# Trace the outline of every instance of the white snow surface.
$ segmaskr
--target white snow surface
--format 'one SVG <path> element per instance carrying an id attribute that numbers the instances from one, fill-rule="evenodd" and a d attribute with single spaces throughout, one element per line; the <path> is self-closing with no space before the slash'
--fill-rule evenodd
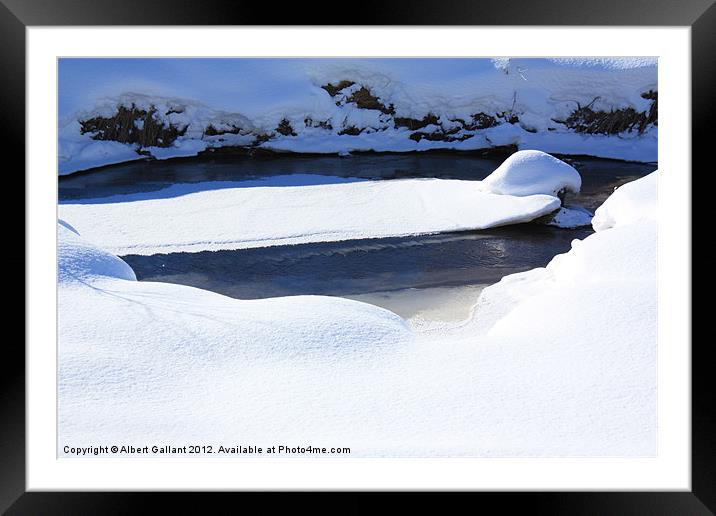
<path id="1" fill-rule="evenodd" d="M 562 286 L 568 289 L 584 283 L 606 284 L 605 299 L 620 301 L 620 295 L 634 287 L 633 283 L 647 283 L 655 289 L 656 275 L 656 238 L 657 224 L 656 193 L 657 171 L 645 177 L 621 186 L 597 209 L 592 221 L 596 233 L 582 240 L 573 240 L 571 252 L 554 257 L 546 267 L 507 276 L 496 284 L 484 289 L 474 310 L 482 316 L 474 318 L 478 328 L 484 330 L 492 329 L 495 322 L 524 300 L 531 299 L 553 286 Z M 620 303 L 613 311 L 626 310 L 627 303 Z M 656 311 L 653 315 L 655 332 Z"/>
<path id="2" fill-rule="evenodd" d="M 513 364 L 502 364 L 524 389 L 525 400 L 538 396 L 543 404 L 545 392 L 552 392 L 556 418 L 582 409 L 592 414 L 592 420 L 585 414 L 578 415 L 578 424 L 595 430 L 603 438 L 610 434 L 620 441 L 617 428 L 625 429 L 630 436 L 615 446 L 628 453 L 652 455 L 656 452 L 657 332 L 656 262 L 657 250 L 656 189 L 656 172 L 647 177 L 623 186 L 606 201 L 600 210 L 616 215 L 610 224 L 595 224 L 596 233 L 582 240 L 574 240 L 570 252 L 555 257 L 546 267 L 508 276 L 496 284 L 483 290 L 473 310 L 472 320 L 462 329 L 476 337 L 481 336 L 513 359 Z M 529 402 L 524 405 L 537 419 L 543 417 Z M 530 384 L 538 394 L 528 389 Z"/>
<path id="3" fill-rule="evenodd" d="M 551 195 L 512 196 L 482 192 L 478 181 L 418 179 L 369 181 L 344 179 L 331 184 L 320 184 L 321 177 L 308 175 L 276 176 L 260 181 L 181 184 L 147 194 L 125 195 L 87 201 L 80 204 L 59 204 L 60 216 L 91 241 L 116 254 L 149 254 L 261 247 L 279 245 L 412 235 L 465 230 L 473 230 L 529 221 L 559 209 L 560 199 Z"/>
<path id="4" fill-rule="evenodd" d="M 643 178 L 623 185 L 622 184 L 596 211 L 592 223 L 595 230 L 599 231 L 610 228 L 634 223 L 643 220 L 647 220 L 656 218 L 658 206 L 657 201 L 657 175 L 656 171 Z"/>
<path id="5" fill-rule="evenodd" d="M 605 111 L 630 107 L 641 113 L 648 110 L 651 103 L 640 94 L 657 89 L 657 60 L 652 58 L 514 59 L 269 59 L 239 60 L 233 68 L 223 60 L 209 60 L 199 65 L 198 80 L 186 81 L 196 62 L 175 60 L 169 65 L 147 65 L 147 60 L 121 60 L 123 65 L 113 68 L 106 63 L 94 73 L 75 74 L 72 85 L 60 85 L 62 102 L 60 108 L 58 173 L 62 175 L 102 165 L 142 158 L 137 145 L 92 140 L 91 134 L 80 134 L 79 120 L 97 116 L 111 116 L 119 106 L 156 109 L 156 118 L 166 124 L 187 129 L 171 146 L 143 149 L 158 159 L 195 154 L 208 148 L 256 143 L 256 135 L 272 135 L 261 147 L 278 151 L 338 153 L 366 150 L 403 152 L 436 149 L 472 150 L 512 144 L 521 149 L 538 149 L 548 152 L 648 161 L 657 161 L 657 127 L 652 127 L 644 133 L 630 132 L 610 136 L 575 133 L 556 121 L 566 119 L 579 105 Z M 414 141 L 406 127 L 396 127 L 393 117 L 421 119 L 430 114 L 437 116 L 438 124 L 419 129 L 430 133 L 460 129 L 451 135 L 454 141 Z M 349 95 L 364 86 L 386 107 L 393 106 L 393 116 L 376 109 L 359 108 Z M 478 112 L 498 118 L 499 125 L 474 131 L 461 129 L 458 121 L 470 122 Z M 320 86 L 344 80 L 356 82 L 333 97 Z M 296 135 L 282 135 L 275 132 L 280 121 L 286 119 Z M 208 125 L 228 133 L 217 135 L 206 135 Z M 359 135 L 338 134 L 351 127 L 361 131 Z M 520 120 L 514 124 L 504 121 L 511 114 Z M 151 86 L 144 78 L 152 76 Z"/>
<path id="6" fill-rule="evenodd" d="M 526 196 L 540 194 L 556 196 L 561 191 L 579 193 L 581 186 L 581 176 L 572 166 L 546 153 L 536 150 L 517 151 L 509 157 L 493 172 L 481 182 L 481 189 L 486 192 L 517 196 Z"/>
<path id="7" fill-rule="evenodd" d="M 93 140 L 88 135 L 80 135 L 80 124 L 76 121 L 71 121 L 65 127 L 60 129 L 60 137 L 58 143 L 58 175 L 65 175 L 80 170 L 84 170 L 102 166 L 143 159 L 143 156 L 137 153 L 138 147 L 112 141 L 105 141 Z"/>
<path id="8" fill-rule="evenodd" d="M 59 284 L 79 283 L 98 276 L 104 276 L 127 280 L 137 280 L 133 270 L 121 259 L 107 251 L 90 244 L 80 236 L 74 227 L 60 219 L 58 225 L 59 236 L 58 241 L 58 280 Z"/>
<path id="9" fill-rule="evenodd" d="M 160 443 L 229 445 L 350 446 L 351 457 L 522 456 L 654 456 L 656 452 L 656 212 L 648 209 L 655 201 L 655 189 L 642 187 L 657 179 L 650 177 L 620 188 L 604 205 L 621 206 L 612 227 L 602 227 L 542 268 L 509 276 L 482 291 L 469 320 L 458 328 L 413 335 L 397 315 L 371 305 L 338 298 L 307 296 L 250 301 L 237 300 L 186 286 L 136 281 L 122 261 L 79 236 L 67 222 L 59 222 L 59 443 L 128 444 L 139 446 Z M 645 213 L 644 217 L 621 217 L 625 207 Z"/>

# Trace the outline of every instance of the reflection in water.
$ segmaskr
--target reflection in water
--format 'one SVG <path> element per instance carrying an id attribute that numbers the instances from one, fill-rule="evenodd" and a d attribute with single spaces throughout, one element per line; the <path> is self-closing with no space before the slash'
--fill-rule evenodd
<path id="1" fill-rule="evenodd" d="M 121 194 L 156 191 L 180 183 L 241 181 L 295 174 L 324 176 L 328 181 L 333 178 L 390 179 L 432 177 L 475 180 L 484 178 L 500 164 L 499 160 L 480 158 L 470 154 L 441 153 L 417 154 L 358 155 L 348 157 L 304 155 L 281 155 L 266 157 L 196 158 L 185 160 L 178 160 L 143 162 L 132 162 L 89 172 L 59 178 L 59 194 L 61 200 L 75 200 Z"/>
<path id="2" fill-rule="evenodd" d="M 447 325 L 455 326 L 464 321 L 470 316 L 472 307 L 477 300 L 481 291 L 487 285 L 466 285 L 457 287 L 437 287 L 425 289 L 406 289 L 344 296 L 351 299 L 376 305 L 387 309 L 403 317 L 414 330 L 422 331 L 436 328 L 434 322 L 438 321 L 445 324 L 438 325 L 444 330 Z"/>
<path id="3" fill-rule="evenodd" d="M 567 230 L 537 225 L 523 224 L 490 230 L 418 237 L 374 239 L 211 252 L 160 254 L 149 256 L 130 255 L 122 257 L 134 270 L 139 280 L 168 282 L 194 286 L 237 298 L 248 299 L 305 294 L 332 295 L 343 296 L 403 289 L 488 284 L 498 281 L 505 275 L 545 265 L 556 254 L 566 252 L 574 238 L 583 238 L 591 232 L 587 229 Z"/>

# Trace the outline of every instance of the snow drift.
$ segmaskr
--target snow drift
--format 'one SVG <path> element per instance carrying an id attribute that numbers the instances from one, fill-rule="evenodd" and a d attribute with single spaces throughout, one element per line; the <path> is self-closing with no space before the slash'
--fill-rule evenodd
<path id="1" fill-rule="evenodd" d="M 65 93 L 62 79 L 77 66 L 72 59 L 60 60 L 61 98 L 69 96 L 76 100 L 60 107 L 59 148 L 59 174 L 135 159 L 163 159 L 229 148 L 249 153 L 259 149 L 287 152 L 349 153 L 359 151 L 421 151 L 433 149 L 476 150 L 507 146 L 555 153 L 580 154 L 644 161 L 656 161 L 657 115 L 657 61 L 646 58 L 576 59 L 354 59 L 232 60 L 230 68 L 223 60 L 210 60 L 201 66 L 201 81 L 188 87 L 185 78 L 197 60 L 174 60 L 171 72 L 158 66 L 142 69 L 143 60 L 120 60 L 122 76 L 105 65 L 94 74 L 84 69 L 86 84 L 73 77 L 73 90 Z M 155 82 L 152 92 L 116 89 L 115 83 L 126 88 L 134 68 L 136 85 L 144 84 L 144 76 L 151 75 Z M 234 94 L 216 88 L 227 83 L 234 85 Z M 169 95 L 179 86 L 187 96 Z M 97 83 L 107 82 L 105 87 L 97 90 Z"/>
<path id="2" fill-rule="evenodd" d="M 104 276 L 128 280 L 136 280 L 136 276 L 130 267 L 118 257 L 106 251 L 88 243 L 80 237 L 76 230 L 63 220 L 59 220 L 58 257 L 58 280 L 60 284 L 79 282 L 98 276 Z"/>
<path id="3" fill-rule="evenodd" d="M 574 243 L 572 251 L 554 258 L 547 267 L 507 277 L 482 292 L 470 320 L 460 328 L 413 336 L 398 316 L 374 306 L 336 298 L 304 296 L 253 301 L 236 300 L 190 287 L 136 281 L 122 261 L 88 242 L 64 223 L 59 225 L 59 443 L 90 442 L 99 445 L 124 441 L 137 445 L 169 442 L 177 446 L 193 443 L 252 443 L 351 447 L 351 456 L 429 457 L 434 456 L 654 456 L 656 452 L 656 211 L 646 209 L 655 202 L 654 175 L 620 188 L 604 205 L 614 217 L 611 228 L 596 223 L 597 233 Z M 643 213 L 637 219 L 622 213 Z"/>

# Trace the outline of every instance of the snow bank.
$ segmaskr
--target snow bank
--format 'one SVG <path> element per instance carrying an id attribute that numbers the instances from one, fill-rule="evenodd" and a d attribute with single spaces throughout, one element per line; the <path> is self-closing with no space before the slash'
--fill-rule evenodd
<path id="1" fill-rule="evenodd" d="M 596 212 L 592 222 L 597 232 L 583 240 L 573 240 L 571 252 L 557 256 L 545 267 L 504 277 L 500 282 L 484 289 L 475 309 L 477 327 L 485 331 L 493 327 L 494 323 L 526 299 L 537 297 L 541 292 L 560 286 L 566 289 L 578 288 L 585 283 L 603 283 L 605 287 L 605 299 L 613 299 L 612 310 L 626 309 L 624 304 L 618 302 L 621 291 L 628 290 L 632 282 L 656 283 L 656 237 L 657 231 L 656 188 L 657 172 L 648 176 L 626 184 L 617 189 Z"/>
<path id="2" fill-rule="evenodd" d="M 648 220 L 596 233 L 581 241 L 575 241 L 571 252 L 555 257 L 546 268 L 506 277 L 499 283 L 484 290 L 475 308 L 471 331 L 483 335 L 497 346 L 505 346 L 522 367 L 512 367 L 510 373 L 522 383 L 541 391 L 537 404 L 553 412 L 546 418 L 552 422 L 554 435 L 564 435 L 566 448 L 572 446 L 580 428 L 589 434 L 593 444 L 602 440 L 602 447 L 642 456 L 654 456 L 657 448 L 657 356 L 656 220 Z M 530 407 L 530 413 L 543 418 L 537 409 Z M 568 420 L 565 416 L 572 412 L 576 419 Z M 502 366 L 510 367 L 506 359 Z"/>
<path id="3" fill-rule="evenodd" d="M 536 150 L 526 150 L 514 153 L 500 165 L 497 169 L 481 182 L 481 189 L 486 192 L 505 195 L 526 196 L 540 194 L 555 196 L 566 191 L 578 193 L 581 187 L 581 176 L 572 166 L 546 153 Z"/>
<path id="4" fill-rule="evenodd" d="M 328 353 L 344 345 L 348 354 L 387 341 L 409 337 L 404 321 L 393 313 L 373 305 L 345 299 L 320 296 L 303 296 L 243 301 L 195 288 L 162 283 L 138 282 L 127 263 L 61 227 L 58 235 L 60 258 L 60 293 L 64 299 L 62 315 L 60 344 L 63 357 L 69 360 L 75 359 L 71 342 L 96 348 L 94 352 L 88 349 L 77 350 L 82 357 L 87 353 L 97 358 L 97 351 L 111 352 L 131 344 L 138 355 L 148 359 L 157 351 L 170 352 L 173 347 L 180 353 L 190 350 L 197 355 L 216 353 L 220 349 L 224 352 L 233 352 L 245 358 L 249 355 L 266 356 L 272 352 L 287 356 L 315 351 Z M 104 342 L 82 342 L 89 330 L 108 336 Z M 93 382 L 111 382 L 111 378 L 96 377 Z M 75 271 L 84 271 L 84 276 L 77 282 Z M 135 333 L 131 340 L 122 342 L 123 337 Z M 198 338 L 195 342 L 185 340 L 192 335 Z M 95 370 L 101 365 L 93 362 L 90 366 Z M 142 328 L 152 328 L 147 333 Z"/>
<path id="5" fill-rule="evenodd" d="M 644 178 L 622 185 L 609 197 L 605 203 L 596 210 L 592 223 L 595 230 L 600 231 L 614 227 L 630 224 L 643 220 L 655 219 L 657 214 L 657 172 L 655 171 Z"/>
<path id="6" fill-rule="evenodd" d="M 295 179 L 281 176 L 262 181 L 220 183 L 178 185 L 149 194 L 124 195 L 59 206 L 60 216 L 74 226 L 82 235 L 115 254 L 146 254 L 246 248 L 304 243 L 401 236 L 478 229 L 529 221 L 557 210 L 561 200 L 551 195 L 533 195 L 523 196 L 501 195 L 480 191 L 480 181 L 421 179 L 367 181 L 338 181 L 334 184 L 315 184 L 304 175 L 305 185 L 276 187 L 272 184 L 295 185 Z M 559 175 L 555 184 L 561 184 Z"/>
<path id="7" fill-rule="evenodd" d="M 124 262 L 80 237 L 71 225 L 59 222 L 59 443 L 90 442 L 100 446 L 126 441 L 138 446 L 167 442 L 180 446 L 198 441 L 215 447 L 228 443 L 300 446 L 349 446 L 352 457 L 527 456 L 654 456 L 656 452 L 656 357 L 657 353 L 656 232 L 654 175 L 619 188 L 605 204 L 613 227 L 602 228 L 552 260 L 547 267 L 509 276 L 482 291 L 471 318 L 460 328 L 413 335 L 398 316 L 374 306 L 338 298 L 311 296 L 244 301 L 185 286 L 136 281 Z M 497 198 L 524 200 L 531 197 L 493 196 Z M 145 216 L 140 210 L 124 222 Z M 351 196 L 359 205 L 367 199 Z M 193 211 L 191 199 L 183 208 Z"/>
<path id="8" fill-rule="evenodd" d="M 100 166 L 147 158 L 162 159 L 195 156 L 209 147 L 228 145 L 249 145 L 255 138 L 251 133 L 255 128 L 249 119 L 238 113 L 231 113 L 211 108 L 195 100 L 136 93 L 124 93 L 114 98 L 98 99 L 93 107 L 64 118 L 60 124 L 58 166 L 59 176 Z M 143 145 L 138 141 L 125 142 L 93 139 L 109 131 L 83 132 L 81 121 L 114 117 L 120 107 L 131 111 L 135 127 L 140 130 L 149 118 L 163 129 L 175 128 L 181 133 L 176 140 L 169 142 L 159 142 L 167 145 Z M 119 138 L 119 134 L 106 137 Z"/>
<path id="9" fill-rule="evenodd" d="M 88 135 L 80 135 L 79 123 L 75 121 L 71 121 L 66 127 L 60 129 L 60 136 L 58 144 L 58 175 L 65 175 L 80 170 L 85 170 L 97 167 L 137 160 L 146 158 L 137 152 L 138 147 L 113 141 L 100 141 L 91 139 Z"/>
<path id="10" fill-rule="evenodd" d="M 546 267 L 504 277 L 500 282 L 483 290 L 473 310 L 472 320 L 463 328 L 464 335 L 480 335 L 491 343 L 494 355 L 502 355 L 499 360 L 493 357 L 492 368 L 505 368 L 510 379 L 518 378 L 527 420 L 532 415 L 553 428 L 547 432 L 564 436 L 563 446 L 568 448 L 574 444 L 574 425 L 584 428 L 594 441 L 642 455 L 656 454 L 657 332 L 657 305 L 656 284 L 657 266 L 656 173 L 620 187 L 598 211 L 599 220 L 595 217 L 597 233 L 573 242 L 571 251 L 555 257 Z M 545 426 L 529 422 L 523 431 L 545 434 Z M 564 417 L 573 412 L 574 420 Z"/>
<path id="11" fill-rule="evenodd" d="M 584 59 L 319 59 L 153 60 L 60 60 L 60 174 L 147 156 L 163 159 L 194 154 L 216 147 L 260 147 L 277 151 L 339 153 L 366 150 L 406 152 L 433 149 L 476 150 L 511 144 L 521 149 L 537 148 L 549 152 L 573 153 L 653 162 L 657 160 L 655 113 L 657 89 L 657 59 L 638 58 Z M 626 123 L 609 125 L 610 129 L 583 126 L 613 116 L 615 112 L 624 112 Z M 142 132 L 144 122 L 169 132 L 151 131 L 151 142 L 131 135 Z M 114 122 L 103 125 L 102 119 L 111 120 L 123 109 L 120 132 Z M 200 81 L 186 81 L 194 72 Z"/>
<path id="12" fill-rule="evenodd" d="M 259 419 L 265 429 L 270 427 L 272 391 L 277 388 L 285 399 L 280 405 L 290 409 L 292 398 L 281 372 L 287 359 L 299 369 L 311 368 L 311 360 L 334 362 L 336 354 L 349 361 L 364 354 L 378 360 L 386 343 L 399 347 L 401 342 L 411 338 L 403 320 L 389 311 L 367 304 L 339 298 L 308 296 L 251 301 L 241 301 L 194 288 L 161 283 L 137 282 L 125 262 L 89 243 L 61 223 L 58 229 L 59 251 L 59 429 L 60 442 L 70 442 L 87 437 L 94 439 L 175 436 L 183 441 L 213 426 L 212 437 L 241 438 L 242 420 L 261 418 L 255 402 L 266 401 L 268 419 Z M 230 392 L 207 388 L 216 379 L 234 383 Z"/>

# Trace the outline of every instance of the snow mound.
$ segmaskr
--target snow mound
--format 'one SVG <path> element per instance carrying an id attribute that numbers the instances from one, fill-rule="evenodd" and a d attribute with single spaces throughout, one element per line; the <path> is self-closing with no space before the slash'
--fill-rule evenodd
<path id="1" fill-rule="evenodd" d="M 220 345 L 224 348 L 235 348 L 237 354 L 273 352 L 290 355 L 312 349 L 323 354 L 344 345 L 355 349 L 409 336 L 404 320 L 390 311 L 362 302 L 324 296 L 298 296 L 258 300 L 239 300 L 196 288 L 170 284 L 138 281 L 132 269 L 121 259 L 86 240 L 63 221 L 58 221 L 58 262 L 60 291 L 66 300 L 61 304 L 63 319 L 61 345 L 67 350 L 71 340 L 62 336 L 95 334 L 101 342 L 76 342 L 77 345 L 92 345 L 96 349 L 105 345 L 110 349 L 122 346 L 122 336 L 135 331 L 133 346 L 141 342 L 147 346 L 145 357 L 152 354 L 149 348 L 164 349 L 194 345 L 205 348 L 211 343 L 218 345 L 220 339 L 227 339 Z M 187 328 L 196 328 L 201 342 L 185 343 Z M 107 319 L 107 313 L 115 316 L 111 321 Z M 94 378 L 98 383 L 108 378 Z M 136 332 L 136 327 L 149 330 Z"/>
<path id="2" fill-rule="evenodd" d="M 621 186 L 596 210 L 592 223 L 595 231 L 602 231 L 609 228 L 621 226 L 644 220 L 655 220 L 657 216 L 657 171 L 656 171 L 640 179 Z"/>
<path id="3" fill-rule="evenodd" d="M 562 192 L 567 191 L 578 193 L 581 187 L 581 177 L 576 169 L 564 162 L 544 152 L 536 150 L 517 151 L 508 158 L 491 174 L 480 184 L 483 191 L 504 195 L 523 196 L 542 194 L 556 196 Z"/>
<path id="4" fill-rule="evenodd" d="M 90 244 L 80 237 L 74 228 L 62 220 L 58 220 L 58 280 L 60 284 L 68 282 L 84 281 L 91 278 L 100 277 L 105 277 L 129 280 L 136 280 L 134 272 L 127 264 L 116 256 L 95 246 Z"/>
<path id="5" fill-rule="evenodd" d="M 328 411 L 313 419 L 314 401 L 322 396 L 321 383 L 338 382 L 357 368 L 362 376 L 374 364 L 380 364 L 385 351 L 400 349 L 413 338 L 404 320 L 390 311 L 361 302 L 322 296 L 301 296 L 245 301 L 182 285 L 136 281 L 131 270 L 122 260 L 92 245 L 61 221 L 58 228 L 59 251 L 58 305 L 59 309 L 58 374 L 59 432 L 60 443 L 86 438 L 98 439 L 167 437 L 182 443 L 202 435 L 218 442 L 226 438 L 237 439 L 249 428 L 252 438 L 272 427 L 280 433 L 293 425 L 300 430 L 307 421 L 325 421 Z M 356 368 L 356 360 L 366 361 Z M 361 397 L 359 390 L 350 394 Z"/>

